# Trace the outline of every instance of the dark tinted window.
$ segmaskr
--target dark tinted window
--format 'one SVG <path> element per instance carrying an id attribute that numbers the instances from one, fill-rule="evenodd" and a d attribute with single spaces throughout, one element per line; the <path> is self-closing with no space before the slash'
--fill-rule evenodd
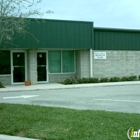
<path id="1" fill-rule="evenodd" d="M 10 61 L 10 51 L 0 51 L 0 74 L 11 74 L 11 70 Z"/>

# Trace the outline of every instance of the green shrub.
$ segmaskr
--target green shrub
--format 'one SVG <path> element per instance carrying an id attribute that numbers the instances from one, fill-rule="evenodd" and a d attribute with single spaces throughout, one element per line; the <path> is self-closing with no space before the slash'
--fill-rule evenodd
<path id="1" fill-rule="evenodd" d="M 81 83 L 79 84 L 84 83 L 89 83 L 89 78 L 82 78 L 78 80 L 78 83 Z"/>
<path id="2" fill-rule="evenodd" d="M 111 77 L 109 81 L 112 82 L 116 82 L 120 81 L 120 78 L 116 77 L 112 77 L 112 79 Z"/>
<path id="3" fill-rule="evenodd" d="M 73 78 L 67 78 L 64 82 L 65 85 L 72 84 L 76 84 L 78 82 Z"/>
<path id="4" fill-rule="evenodd" d="M 93 78 L 88 78 L 88 82 L 91 83 L 93 83 Z"/>
<path id="5" fill-rule="evenodd" d="M 122 76 L 121 81 L 133 81 L 137 80 L 137 76 L 130 76 L 126 77 L 127 76 L 123 77 Z"/>
<path id="6" fill-rule="evenodd" d="M 0 88 L 5 88 L 3 84 L 0 82 Z"/>
<path id="7" fill-rule="evenodd" d="M 89 78 L 82 78 L 83 82 L 85 83 L 89 83 Z"/>
<path id="8" fill-rule="evenodd" d="M 92 83 L 107 82 L 111 82 L 126 81 L 132 81 L 137 80 L 137 76 L 129 76 L 127 77 L 125 76 L 121 78 L 117 77 L 111 77 L 110 79 L 108 78 L 101 78 L 99 81 L 99 78 L 82 78 L 77 81 L 73 78 L 67 78 L 64 82 L 64 84 L 75 84 L 80 83 L 78 84 L 87 83 Z M 139 79 L 140 81 L 140 77 L 139 75 Z"/>
<path id="9" fill-rule="evenodd" d="M 79 84 L 84 83 L 84 80 L 82 79 L 78 79 L 78 81 L 77 81 Z"/>
<path id="10" fill-rule="evenodd" d="M 128 79 L 128 81 L 133 81 L 137 80 L 137 76 L 129 76 Z"/>
<path id="11" fill-rule="evenodd" d="M 108 82 L 110 80 L 107 78 L 102 78 L 101 77 L 100 82 Z"/>
<path id="12" fill-rule="evenodd" d="M 91 83 L 99 83 L 100 82 L 98 78 L 88 78 L 88 82 Z"/>
<path id="13" fill-rule="evenodd" d="M 99 83 L 99 79 L 97 78 L 81 78 L 83 79 L 79 79 L 78 82 L 79 84 L 84 83 Z"/>
<path id="14" fill-rule="evenodd" d="M 140 81 L 140 74 L 138 77 Z"/>
<path id="15" fill-rule="evenodd" d="M 123 81 L 127 81 L 127 77 L 123 77 L 119 80 Z"/>
<path id="16" fill-rule="evenodd" d="M 92 84 L 93 83 L 99 83 L 100 82 L 99 78 L 93 78 Z"/>

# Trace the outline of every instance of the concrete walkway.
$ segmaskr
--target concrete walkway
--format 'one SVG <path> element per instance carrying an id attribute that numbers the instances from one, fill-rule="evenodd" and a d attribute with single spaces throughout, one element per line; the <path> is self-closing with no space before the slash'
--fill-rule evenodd
<path id="1" fill-rule="evenodd" d="M 6 88 L 0 88 L 0 93 L 3 92 L 8 92 L 13 91 L 11 92 L 16 91 L 14 92 L 19 91 L 26 91 L 41 90 L 50 90 L 55 89 L 53 90 L 58 89 L 67 89 L 82 88 L 93 87 L 108 86 L 118 86 L 122 85 L 120 86 L 131 85 L 140 85 L 140 81 L 131 81 L 127 82 L 114 82 L 98 83 L 85 84 L 81 84 L 65 85 L 57 83 L 42 84 L 34 85 L 27 86 L 23 85 L 14 85 L 6 86 Z"/>
<path id="2" fill-rule="evenodd" d="M 25 91 L 40 90 L 50 90 L 55 89 L 53 90 L 58 89 L 66 89 L 81 88 L 95 87 L 110 86 L 118 86 L 133 85 L 140 85 L 140 81 L 132 81 L 128 82 L 114 82 L 100 83 L 86 84 L 82 84 L 68 85 L 64 85 L 56 83 L 46 84 L 30 85 L 31 86 L 20 85 L 16 85 L 6 86 L 6 88 L 0 88 L 0 93 L 13 91 L 17 92 L 15 91 Z M 36 139 L 23 138 L 14 136 L 0 135 L 0 140 L 34 140 Z"/>
<path id="3" fill-rule="evenodd" d="M 4 135 L 0 135 L 0 140 L 38 140 L 36 139 L 24 138 L 23 137 L 11 136 Z"/>

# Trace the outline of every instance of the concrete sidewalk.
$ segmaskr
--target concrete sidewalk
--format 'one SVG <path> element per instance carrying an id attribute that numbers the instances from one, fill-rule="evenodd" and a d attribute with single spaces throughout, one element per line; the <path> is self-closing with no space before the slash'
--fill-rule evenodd
<path id="1" fill-rule="evenodd" d="M 1 135 L 0 133 L 0 140 L 38 140 L 36 139 L 25 138 L 21 137 L 13 136 Z"/>
<path id="2" fill-rule="evenodd" d="M 131 81 L 127 82 L 114 82 L 98 83 L 85 84 L 81 84 L 65 85 L 57 83 L 42 84 L 34 85 L 27 86 L 23 85 L 14 85 L 6 86 L 6 88 L 0 88 L 0 93 L 3 92 L 8 92 L 12 91 L 10 92 L 17 91 L 26 91 L 41 90 L 50 90 L 55 89 L 53 90 L 58 89 L 67 89 L 82 88 L 93 87 L 108 86 L 118 86 L 133 85 L 140 85 L 140 81 Z"/>

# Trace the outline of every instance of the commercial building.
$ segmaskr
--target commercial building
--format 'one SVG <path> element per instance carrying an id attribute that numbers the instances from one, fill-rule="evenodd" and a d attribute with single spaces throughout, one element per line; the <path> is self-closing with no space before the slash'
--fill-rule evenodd
<path id="1" fill-rule="evenodd" d="M 113 29 L 103 28 L 95 28 L 92 22 L 72 21 L 37 19 L 31 19 L 28 28 L 28 32 L 31 33 L 23 36 L 15 35 L 13 42 L 9 43 L 1 44 L 0 49 L 1 53 L 0 54 L 0 80 L 4 85 L 19 84 L 24 84 L 24 80 L 30 80 L 32 84 L 44 83 L 61 82 L 67 78 L 74 77 L 78 79 L 85 77 L 111 77 L 116 76 L 118 77 L 136 75 L 140 75 L 140 30 Z"/>

